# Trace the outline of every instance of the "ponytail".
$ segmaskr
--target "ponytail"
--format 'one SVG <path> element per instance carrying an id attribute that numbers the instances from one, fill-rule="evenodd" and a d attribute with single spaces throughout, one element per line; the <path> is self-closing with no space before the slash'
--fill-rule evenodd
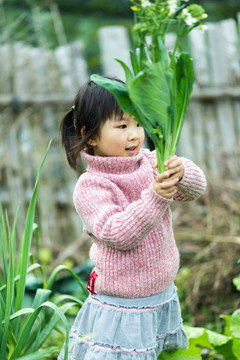
<path id="1" fill-rule="evenodd" d="M 62 142 L 63 147 L 64 147 L 69 165 L 75 170 L 77 170 L 77 159 L 80 154 L 80 152 L 82 149 L 82 141 L 81 134 L 78 135 L 76 129 L 74 122 L 74 106 L 71 110 L 66 113 L 61 122 L 60 126 L 60 130 Z"/>

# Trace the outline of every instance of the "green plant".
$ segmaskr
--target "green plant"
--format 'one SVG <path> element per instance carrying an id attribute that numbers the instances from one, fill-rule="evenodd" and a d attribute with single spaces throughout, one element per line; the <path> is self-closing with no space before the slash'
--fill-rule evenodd
<path id="1" fill-rule="evenodd" d="M 238 291 L 240 291 L 240 275 L 238 276 L 237 277 L 233 279 L 233 283 Z M 240 263 L 240 259 L 239 258 L 238 263 Z"/>
<path id="2" fill-rule="evenodd" d="M 188 335 L 189 341 L 189 349 L 182 349 L 174 351 L 170 351 L 161 353 L 157 360 L 168 360 L 172 359 L 177 360 L 199 360 L 203 359 L 202 355 L 202 348 L 209 355 L 208 359 L 210 359 L 212 355 L 214 359 L 240 360 L 240 309 L 238 309 L 231 315 L 220 315 L 220 318 L 225 320 L 224 334 L 220 334 L 209 330 L 205 328 L 185 326 L 185 329 Z M 233 279 L 233 281 L 239 291 L 239 277 Z"/>
<path id="3" fill-rule="evenodd" d="M 36 201 L 40 174 L 48 152 L 50 147 L 50 142 L 39 170 L 36 180 L 32 197 L 28 207 L 24 232 L 19 248 L 17 250 L 17 241 L 15 232 L 19 209 L 17 211 L 11 228 L 6 211 L 5 215 L 0 206 L 0 244 L 2 265 L 2 269 L 0 273 L 0 356 L 1 360 L 25 359 L 41 359 L 50 354 L 59 352 L 59 347 L 51 346 L 46 350 L 39 351 L 44 343 L 51 333 L 55 330 L 59 331 L 57 327 L 60 319 L 64 326 L 66 335 L 65 352 L 65 359 L 67 359 L 68 349 L 68 337 L 69 329 L 68 322 L 64 314 L 72 307 L 76 305 L 81 306 L 82 302 L 76 298 L 71 296 L 65 295 L 59 296 L 55 302 L 50 301 L 51 289 L 56 278 L 60 271 L 65 270 L 69 271 L 77 281 L 87 296 L 87 292 L 77 275 L 70 269 L 63 265 L 58 266 L 52 273 L 48 280 L 44 276 L 43 270 L 40 264 L 34 262 L 34 258 L 30 251 L 34 228 L 36 228 L 34 221 Z M 34 297 L 31 307 L 25 308 L 23 303 L 26 286 L 27 273 L 39 271 L 42 277 L 43 284 L 43 288 L 38 288 Z"/>
<path id="4" fill-rule="evenodd" d="M 207 16 L 201 6 L 194 4 L 186 6 L 186 1 L 170 0 L 156 0 L 152 2 L 146 0 L 135 1 L 132 9 L 135 13 L 135 24 L 132 29 L 132 36 L 136 49 L 130 52 L 132 71 L 124 62 L 117 60 L 125 71 L 126 84 L 96 75 L 91 76 L 92 80 L 112 92 L 123 111 L 133 115 L 138 123 L 143 127 L 156 148 L 158 167 L 159 172 L 164 172 L 166 160 L 175 153 L 190 99 L 194 80 L 194 75 L 192 59 L 189 53 L 182 51 L 180 41 L 194 28 L 200 26 L 200 22 Z M 165 43 L 165 37 L 173 25 L 176 29 L 176 41 L 173 51 L 167 54 Z"/>
<path id="5" fill-rule="evenodd" d="M 216 356 L 221 355 L 223 359 L 230 360 L 240 360 L 240 308 L 231 315 L 221 315 L 221 318 L 225 319 L 226 323 L 224 334 L 220 334 L 216 332 L 211 331 L 205 328 L 195 327 L 191 327 L 185 326 L 185 329 L 188 335 L 189 339 L 189 349 L 179 350 L 171 352 L 167 352 L 163 353 L 159 356 L 158 360 L 168 360 L 172 359 L 179 360 L 202 359 L 201 352 L 202 354 L 201 348 L 206 350 L 205 352 L 211 353 L 211 354 Z"/>
<path id="6" fill-rule="evenodd" d="M 216 332 L 211 331 L 205 328 L 184 326 L 188 335 L 189 341 L 189 348 L 172 351 L 162 352 L 158 358 L 158 360 L 199 360 L 203 359 L 202 355 L 202 349 L 204 349 L 207 354 L 214 356 L 221 355 L 220 359 L 233 360 L 240 360 L 240 308 L 231 315 L 222 315 L 221 317 L 226 320 L 225 334 L 220 334 Z M 214 359 L 218 359 L 219 357 L 214 357 Z"/>

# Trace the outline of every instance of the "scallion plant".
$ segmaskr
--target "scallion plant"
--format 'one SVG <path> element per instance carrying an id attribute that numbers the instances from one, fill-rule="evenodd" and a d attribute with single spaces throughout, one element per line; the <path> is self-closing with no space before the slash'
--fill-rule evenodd
<path id="1" fill-rule="evenodd" d="M 77 305 L 81 307 L 82 303 L 79 299 L 72 296 L 64 295 L 59 296 L 55 302 L 51 301 L 52 287 L 57 276 L 61 270 L 69 271 L 79 284 L 86 298 L 88 293 L 78 276 L 70 269 L 63 265 L 58 266 L 47 280 L 44 274 L 41 265 L 35 262 L 30 251 L 33 236 L 33 232 L 36 227 L 34 223 L 36 200 L 40 174 L 50 146 L 50 143 L 38 172 L 32 197 L 28 207 L 24 232 L 19 248 L 16 247 L 18 243 L 15 232 L 19 210 L 17 212 L 12 226 L 10 226 L 7 214 L 0 205 L 0 256 L 2 265 L 0 269 L 0 360 L 29 359 L 43 359 L 52 354 L 57 355 L 60 350 L 59 346 L 53 345 L 46 349 L 42 348 L 45 342 L 54 330 L 61 332 L 63 340 L 66 339 L 65 346 L 65 355 L 64 359 L 68 359 L 68 342 L 69 326 L 65 313 L 72 307 Z M 33 299 L 31 307 L 25 307 L 23 302 L 26 289 L 26 280 L 28 273 L 39 271 L 42 278 L 43 288 L 38 288 Z M 63 334 L 58 327 L 61 321 L 65 329 Z"/>
<path id="2" fill-rule="evenodd" d="M 137 122 L 143 127 L 156 148 L 158 167 L 159 174 L 165 170 L 164 162 L 174 154 L 178 143 L 191 95 L 194 81 L 193 61 L 189 53 L 181 50 L 180 41 L 194 28 L 205 29 L 201 23 L 207 16 L 201 6 L 194 4 L 188 5 L 186 0 L 157 0 L 153 1 L 143 0 L 133 1 L 134 5 L 130 8 L 134 11 L 135 22 L 132 31 L 132 37 L 135 49 L 130 51 L 132 70 L 124 62 L 117 60 L 121 65 L 125 73 L 126 84 L 105 78 L 95 74 L 90 77 L 94 82 L 108 89 L 115 97 L 122 110 L 134 116 Z M 176 41 L 172 52 L 166 53 L 165 38 L 167 33 L 174 30 L 176 34 Z"/>

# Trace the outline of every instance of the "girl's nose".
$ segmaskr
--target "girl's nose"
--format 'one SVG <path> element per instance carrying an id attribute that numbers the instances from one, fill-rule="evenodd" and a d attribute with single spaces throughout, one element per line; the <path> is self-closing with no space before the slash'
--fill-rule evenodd
<path id="1" fill-rule="evenodd" d="M 131 129 L 130 133 L 129 131 L 128 139 L 131 140 L 138 139 L 139 137 L 138 131 L 135 129 Z"/>

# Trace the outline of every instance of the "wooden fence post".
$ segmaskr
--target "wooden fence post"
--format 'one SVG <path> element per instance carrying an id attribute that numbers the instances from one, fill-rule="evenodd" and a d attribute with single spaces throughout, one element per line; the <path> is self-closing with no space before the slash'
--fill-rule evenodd
<path id="1" fill-rule="evenodd" d="M 115 58 L 119 59 L 125 62 L 131 68 L 129 54 L 130 47 L 129 40 L 126 28 L 122 26 L 107 26 L 103 27 L 99 30 L 99 43 L 101 55 L 101 59 L 103 71 L 103 75 L 108 76 L 112 76 L 120 79 L 125 81 L 125 76 L 124 72 L 119 63 L 116 62 Z"/>

